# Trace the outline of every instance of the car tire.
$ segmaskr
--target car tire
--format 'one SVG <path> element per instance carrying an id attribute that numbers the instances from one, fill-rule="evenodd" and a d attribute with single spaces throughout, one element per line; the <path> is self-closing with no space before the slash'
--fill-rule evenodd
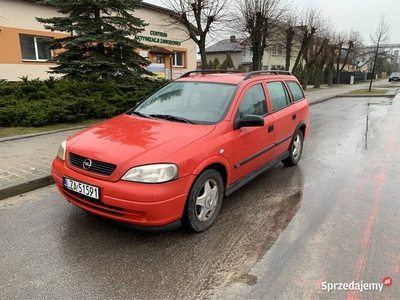
<path id="1" fill-rule="evenodd" d="M 285 166 L 293 166 L 297 164 L 300 160 L 302 154 L 303 146 L 303 134 L 301 130 L 297 130 L 294 135 L 291 142 L 289 149 L 289 157 L 282 161 L 283 162 Z"/>
<path id="2" fill-rule="evenodd" d="M 188 195 L 182 220 L 183 224 L 191 230 L 195 232 L 202 232 L 212 226 L 221 208 L 224 195 L 224 185 L 223 180 L 219 172 L 214 169 L 208 169 L 201 173 L 195 181 Z"/>

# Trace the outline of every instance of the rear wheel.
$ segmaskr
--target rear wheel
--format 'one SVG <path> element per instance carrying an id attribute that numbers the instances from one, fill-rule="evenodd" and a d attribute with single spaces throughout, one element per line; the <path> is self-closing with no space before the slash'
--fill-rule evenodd
<path id="1" fill-rule="evenodd" d="M 293 137 L 292 141 L 289 148 L 289 157 L 282 161 L 286 166 L 293 166 L 297 164 L 300 160 L 302 154 L 303 146 L 303 134 L 301 130 L 297 130 Z"/>
<path id="2" fill-rule="evenodd" d="M 201 232 L 212 226 L 220 210 L 224 194 L 224 186 L 222 178 L 219 172 L 214 169 L 208 169 L 199 175 L 195 181 L 190 191 L 186 202 L 183 221 L 190 229 L 196 232 Z"/>

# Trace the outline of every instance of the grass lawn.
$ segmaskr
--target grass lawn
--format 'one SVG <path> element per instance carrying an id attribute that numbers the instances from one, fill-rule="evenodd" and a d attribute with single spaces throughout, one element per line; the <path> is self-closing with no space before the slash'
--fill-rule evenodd
<path id="1" fill-rule="evenodd" d="M 362 95 L 379 94 L 384 94 L 389 90 L 383 89 L 371 89 L 370 93 L 368 89 L 359 89 L 347 93 L 345 94 L 352 95 Z"/>
<path id="2" fill-rule="evenodd" d="M 60 124 L 53 125 L 41 127 L 0 127 L 0 138 L 8 137 L 12 136 L 28 134 L 40 133 L 48 131 L 71 128 L 79 126 L 87 126 L 95 124 L 100 122 L 104 120 L 102 119 L 95 119 L 93 120 L 87 120 L 80 122 L 76 123 Z"/>

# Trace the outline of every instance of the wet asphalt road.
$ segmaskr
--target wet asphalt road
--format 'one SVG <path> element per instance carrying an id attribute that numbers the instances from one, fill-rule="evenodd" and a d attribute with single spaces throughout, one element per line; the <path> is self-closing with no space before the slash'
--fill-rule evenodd
<path id="1" fill-rule="evenodd" d="M 195 299 L 199 298 L 232 299 L 399 299 L 400 291 L 400 201 L 399 197 L 400 181 L 400 96 L 392 100 L 380 98 L 341 98 L 311 106 L 311 134 L 306 142 L 301 163 L 296 167 L 284 168 L 280 163 L 226 199 L 216 224 L 203 234 L 192 234 L 180 229 L 172 232 L 156 234 L 136 232 L 84 212 L 65 201 L 52 186 L 0 202 L 0 299 Z M 385 276 L 390 276 L 394 283 L 380 292 L 322 291 L 322 283 L 349 283 L 353 282 L 380 283 Z"/>

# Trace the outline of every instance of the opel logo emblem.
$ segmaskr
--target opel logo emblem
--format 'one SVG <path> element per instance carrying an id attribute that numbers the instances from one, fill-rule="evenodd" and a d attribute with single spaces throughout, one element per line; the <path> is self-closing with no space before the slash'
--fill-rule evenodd
<path id="1" fill-rule="evenodd" d="M 87 170 L 91 168 L 90 167 L 92 166 L 92 160 L 90 159 L 85 159 L 83 162 L 83 169 Z"/>

